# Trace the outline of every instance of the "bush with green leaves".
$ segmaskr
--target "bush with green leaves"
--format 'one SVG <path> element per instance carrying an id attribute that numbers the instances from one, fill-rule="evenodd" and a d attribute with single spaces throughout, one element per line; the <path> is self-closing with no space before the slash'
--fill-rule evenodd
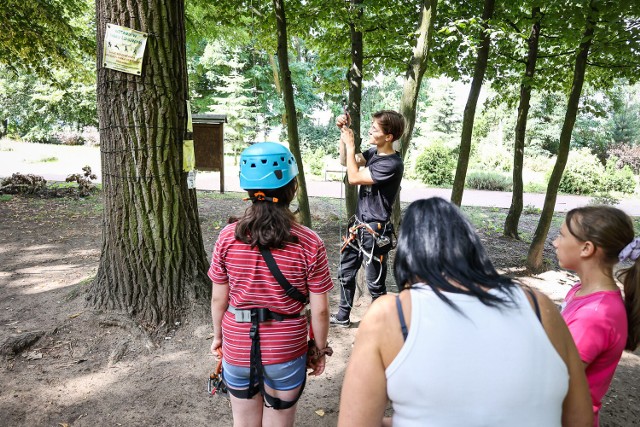
<path id="1" fill-rule="evenodd" d="M 475 169 L 503 172 L 511 172 L 513 165 L 513 156 L 504 146 L 493 144 L 482 144 L 477 148 L 477 153 L 474 157 Z"/>
<path id="2" fill-rule="evenodd" d="M 613 196 L 609 193 L 597 192 L 594 196 L 589 202 L 589 205 L 605 205 L 614 206 L 619 203 L 619 199 Z"/>
<path id="3" fill-rule="evenodd" d="M 512 187 L 512 181 L 510 177 L 497 172 L 491 171 L 487 172 L 483 171 L 472 171 L 467 175 L 466 182 L 466 187 L 480 190 L 501 191 L 511 191 Z"/>
<path id="4" fill-rule="evenodd" d="M 617 157 L 613 156 L 608 159 L 606 167 L 606 173 L 603 178 L 603 186 L 602 190 L 607 191 L 615 191 L 627 194 L 633 194 L 636 187 L 636 181 L 632 169 L 626 164 L 621 167 L 623 168 L 618 168 L 618 161 Z"/>
<path id="5" fill-rule="evenodd" d="M 325 150 L 321 147 L 317 147 L 314 151 L 308 150 L 303 156 L 303 161 L 306 173 L 310 173 L 314 175 L 321 175 L 325 167 Z"/>
<path id="6" fill-rule="evenodd" d="M 456 157 L 452 149 L 448 148 L 442 142 L 436 142 L 424 149 L 420 155 L 416 158 L 415 167 L 415 173 L 419 180 L 427 185 L 442 186 L 453 184 L 454 171 L 456 166 Z"/>
<path id="7" fill-rule="evenodd" d="M 568 161 L 559 185 L 559 191 L 571 194 L 592 194 L 601 190 L 603 183 L 603 178 L 605 171 L 603 166 L 595 155 L 591 154 L 590 149 L 583 148 L 578 150 L 572 151 L 569 155 Z"/>

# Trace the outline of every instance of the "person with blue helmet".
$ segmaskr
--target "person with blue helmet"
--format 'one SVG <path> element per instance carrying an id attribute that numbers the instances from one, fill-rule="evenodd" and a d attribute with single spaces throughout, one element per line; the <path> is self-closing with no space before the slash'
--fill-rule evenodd
<path id="1" fill-rule="evenodd" d="M 296 194 L 298 166 L 291 152 L 281 144 L 266 142 L 252 145 L 243 151 L 240 157 L 240 184 L 252 202 L 240 219 L 226 226 L 220 233 L 214 249 L 208 274 L 213 284 L 211 305 L 214 334 L 211 350 L 213 354 L 222 354 L 222 375 L 230 395 L 234 425 L 250 426 L 271 425 L 293 426 L 297 404 L 305 385 L 307 368 L 311 369 L 310 375 L 319 375 L 324 371 L 326 355 L 332 354 L 327 342 L 329 322 L 328 293 L 333 287 L 324 244 L 316 233 L 297 222 L 289 206 Z M 316 346 L 308 344 L 308 324 L 305 307 L 308 301 L 311 313 L 311 333 Z"/>

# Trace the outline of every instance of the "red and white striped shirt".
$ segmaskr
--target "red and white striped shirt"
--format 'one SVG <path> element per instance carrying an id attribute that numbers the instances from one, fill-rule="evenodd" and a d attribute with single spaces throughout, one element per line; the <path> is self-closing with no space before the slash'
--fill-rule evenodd
<path id="1" fill-rule="evenodd" d="M 214 248 L 211 265 L 208 274 L 214 285 L 229 283 L 229 304 L 238 309 L 245 309 L 265 307 L 272 311 L 283 314 L 294 314 L 303 311 L 304 305 L 288 296 L 271 273 L 258 248 L 235 240 L 235 223 L 227 226 L 221 231 Z M 333 287 L 324 244 L 317 234 L 305 226 L 295 223 L 291 230 L 292 234 L 298 237 L 298 243 L 287 243 L 283 249 L 271 249 L 273 256 L 279 268 L 290 284 L 306 295 L 310 292 L 317 294 L 327 293 Z M 265 365 L 282 363 L 301 356 L 307 352 L 307 319 L 303 316 L 298 318 L 260 323 L 259 331 L 262 360 Z M 222 320 L 223 350 L 226 362 L 236 366 L 249 367 L 251 340 L 249 332 L 252 323 L 236 323 L 234 315 L 227 311 Z"/>

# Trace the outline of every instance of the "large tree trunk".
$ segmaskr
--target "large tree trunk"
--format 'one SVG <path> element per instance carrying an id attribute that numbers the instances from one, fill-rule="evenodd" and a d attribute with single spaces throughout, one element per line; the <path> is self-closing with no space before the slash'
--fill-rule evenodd
<path id="1" fill-rule="evenodd" d="M 171 324 L 178 319 L 183 308 L 195 300 L 206 302 L 210 294 L 210 286 L 206 278 L 207 264 L 199 223 L 195 190 L 187 190 L 186 175 L 182 170 L 182 147 L 186 126 L 187 78 L 185 52 L 184 1 L 167 2 L 156 0 L 132 2 L 125 0 L 96 0 L 98 56 L 97 90 L 104 202 L 102 252 L 97 275 L 90 288 L 88 300 L 96 308 L 125 311 L 147 325 Z M 102 45 L 107 22 L 149 32 L 142 72 L 139 76 L 107 69 L 102 66 Z"/>
<path id="2" fill-rule="evenodd" d="M 595 1 L 591 1 L 586 24 L 576 58 L 572 85 L 568 100 L 566 113 L 560 137 L 557 159 L 549 181 L 540 220 L 536 229 L 527 257 L 527 267 L 532 271 L 539 271 L 543 265 L 543 255 L 544 247 L 553 217 L 558 188 L 567 162 L 572 133 L 575 123 L 586 70 L 589 50 L 596 27 L 597 18 L 599 13 L 594 6 Z"/>
<path id="3" fill-rule="evenodd" d="M 296 110 L 295 106 L 293 86 L 288 63 L 287 33 L 284 0 L 273 0 L 276 19 L 277 35 L 278 44 L 277 53 L 282 81 L 282 88 L 287 119 L 287 123 L 289 146 L 298 164 L 299 171 L 298 180 L 298 189 L 297 198 L 299 206 L 300 220 L 306 226 L 311 227 L 311 218 L 303 164 L 300 149 Z"/>
<path id="4" fill-rule="evenodd" d="M 504 235 L 511 238 L 519 239 L 518 230 L 518 226 L 523 207 L 523 167 L 526 129 L 532 88 L 531 84 L 534 76 L 538 54 L 538 47 L 540 32 L 540 7 L 537 6 L 532 9 L 532 17 L 534 21 L 528 41 L 528 53 L 525 74 L 520 89 L 520 98 L 515 132 L 512 199 L 509 211 L 505 221 L 504 230 Z"/>
<path id="5" fill-rule="evenodd" d="M 356 9 L 356 22 L 350 22 L 351 54 L 351 65 L 347 74 L 349 89 L 349 96 L 348 109 L 351 120 L 351 128 L 354 133 L 356 152 L 360 151 L 361 143 L 361 107 L 362 91 L 363 69 L 363 35 L 359 28 L 359 22 L 362 17 L 362 6 L 363 0 L 350 0 L 351 7 Z M 357 203 L 357 187 L 349 184 L 345 174 L 345 200 L 347 215 L 347 219 L 355 214 Z"/>
<path id="6" fill-rule="evenodd" d="M 405 130 L 400 142 L 400 151 L 404 161 L 409 148 L 417 112 L 416 107 L 422 79 L 427 68 L 427 61 L 430 49 L 436 15 L 437 5 L 437 0 L 424 0 L 421 10 L 417 42 L 410 60 L 403 89 L 403 93 L 400 106 L 400 113 L 405 117 L 406 123 Z M 392 221 L 396 230 L 398 229 L 401 215 L 399 202 L 400 198 L 400 192 L 399 190 L 394 205 L 392 215 Z"/>
<path id="7" fill-rule="evenodd" d="M 481 34 L 481 41 L 468 98 L 464 111 L 458 162 L 452 190 L 451 201 L 460 207 L 462 201 L 471 147 L 471 143 L 477 103 L 483 82 L 488 60 L 490 45 L 490 36 L 488 32 L 488 20 L 492 18 L 494 12 L 495 0 L 485 0 L 484 5 L 482 19 L 483 30 Z"/>

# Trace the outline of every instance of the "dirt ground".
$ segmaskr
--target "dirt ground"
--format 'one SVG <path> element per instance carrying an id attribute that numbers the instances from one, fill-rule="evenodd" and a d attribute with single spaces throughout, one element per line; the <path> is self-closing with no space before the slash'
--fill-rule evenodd
<path id="1" fill-rule="evenodd" d="M 96 312 L 85 305 L 85 291 L 98 266 L 101 234 L 101 206 L 99 197 L 84 199 L 2 196 L 0 203 L 0 345 L 15 336 L 29 332 L 41 337 L 25 350 L 2 358 L 0 370 L 0 424 L 8 426 L 215 426 L 232 426 L 231 410 L 225 398 L 206 394 L 206 381 L 213 366 L 213 359 L 209 352 L 210 322 L 205 314 L 186 318 L 165 336 L 152 340 L 125 316 L 115 313 Z M 369 304 L 369 296 L 361 296 L 352 315 L 351 329 L 330 329 L 330 343 L 335 352 L 328 361 L 326 373 L 317 378 L 310 378 L 299 406 L 296 426 L 334 426 L 337 421 L 340 388 L 359 320 Z M 637 353 L 624 355 L 604 404 L 601 420 L 603 426 L 640 426 L 640 357 Z M 483 219 L 480 231 L 496 267 L 517 273 L 526 255 L 527 244 L 501 238 L 496 229 L 502 225 L 491 218 L 506 214 L 496 209 L 473 211 Z M 210 254 L 218 232 L 229 216 L 241 213 L 246 206 L 239 194 L 222 195 L 200 192 L 199 202 L 205 249 Z M 310 200 L 315 228 L 327 245 L 332 273 L 336 275 L 339 250 L 342 206 L 335 200 L 317 198 Z M 522 276 L 523 280 L 541 289 L 557 300 L 562 298 L 575 278 L 555 268 L 553 253 L 549 244 L 544 258 L 549 260 L 550 270 L 538 276 Z M 523 215 L 522 231 L 531 234 L 537 221 L 537 215 Z M 331 306 L 337 307 L 339 288 L 337 284 L 331 295 Z M 391 291 L 396 289 L 391 274 L 387 283 Z"/>

